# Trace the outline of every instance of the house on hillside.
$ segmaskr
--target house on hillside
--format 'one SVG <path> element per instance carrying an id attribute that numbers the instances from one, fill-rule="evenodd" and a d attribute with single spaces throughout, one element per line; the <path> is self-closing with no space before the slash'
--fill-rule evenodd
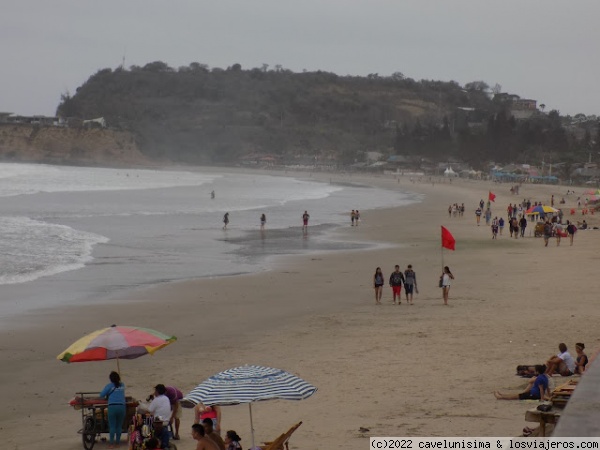
<path id="1" fill-rule="evenodd" d="M 537 101 L 532 99 L 522 99 L 516 94 L 498 93 L 493 97 L 493 101 L 499 103 L 506 104 L 509 112 L 516 120 L 521 120 L 528 119 L 538 113 L 537 105 Z"/>

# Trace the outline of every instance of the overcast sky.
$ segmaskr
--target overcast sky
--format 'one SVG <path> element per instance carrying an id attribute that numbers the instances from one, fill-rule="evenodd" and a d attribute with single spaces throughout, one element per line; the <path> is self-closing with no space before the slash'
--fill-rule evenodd
<path id="1" fill-rule="evenodd" d="M 98 69 L 119 67 L 124 56 L 126 67 L 160 60 L 175 68 L 195 62 L 223 68 L 239 62 L 244 69 L 279 64 L 295 72 L 320 69 L 343 75 L 390 74 L 399 71 L 414 79 L 454 80 L 462 84 L 476 80 L 502 85 L 502 91 L 533 99 L 565 114 L 600 114 L 600 59 L 597 48 L 600 41 L 600 0 L 561 1 L 557 0 L 131 0 L 3 0 L 0 11 L 0 112 L 53 115 L 63 92 L 71 93 Z"/>

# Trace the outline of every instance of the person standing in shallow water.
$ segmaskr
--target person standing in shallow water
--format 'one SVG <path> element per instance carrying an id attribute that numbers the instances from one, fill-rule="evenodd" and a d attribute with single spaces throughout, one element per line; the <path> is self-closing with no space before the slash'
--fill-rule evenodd
<path id="1" fill-rule="evenodd" d="M 260 229 L 263 230 L 265 229 L 266 219 L 266 215 L 263 213 L 260 218 Z"/>
<path id="2" fill-rule="evenodd" d="M 229 223 L 229 212 L 226 212 L 223 218 L 223 224 L 224 222 L 223 230 L 226 230 Z"/>
<path id="3" fill-rule="evenodd" d="M 303 224 L 303 231 L 305 231 L 306 232 L 308 227 L 308 223 L 310 216 L 307 212 L 306 210 L 302 216 Z"/>
<path id="4" fill-rule="evenodd" d="M 382 293 L 384 282 L 384 277 L 382 271 L 380 267 L 377 267 L 373 278 L 375 293 L 375 298 L 376 304 L 381 304 Z"/>

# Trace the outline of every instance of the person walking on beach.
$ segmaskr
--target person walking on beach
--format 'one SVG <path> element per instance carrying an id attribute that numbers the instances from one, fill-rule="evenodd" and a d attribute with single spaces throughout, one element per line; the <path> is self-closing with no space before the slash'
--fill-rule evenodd
<path id="1" fill-rule="evenodd" d="M 571 247 L 573 244 L 573 240 L 576 229 L 575 225 L 569 221 L 567 221 L 567 232 L 569 237 L 570 245 Z"/>
<path id="2" fill-rule="evenodd" d="M 548 245 L 549 240 L 552 236 L 552 233 L 553 227 L 550 221 L 546 219 L 546 221 L 543 228 L 544 240 L 545 245 L 543 246 L 547 247 Z"/>
<path id="3" fill-rule="evenodd" d="M 481 208 L 477 208 L 475 212 L 476 218 L 477 226 L 480 226 L 480 222 L 482 213 L 482 209 Z"/>
<path id="4" fill-rule="evenodd" d="M 558 221 L 553 224 L 553 232 L 555 236 L 556 240 L 556 245 L 559 246 L 560 244 L 561 238 L 563 234 L 563 231 L 562 224 Z"/>
<path id="5" fill-rule="evenodd" d="M 512 217 L 514 218 L 510 219 L 510 228 L 512 229 L 511 236 L 512 237 L 514 236 L 515 240 L 519 238 L 519 222 L 517 222 L 517 218 L 516 217 Z"/>
<path id="6" fill-rule="evenodd" d="M 354 226 L 355 225 L 356 213 L 354 209 L 351 212 L 351 226 Z"/>
<path id="7" fill-rule="evenodd" d="M 382 288 L 384 284 L 384 277 L 382 271 L 380 267 L 377 267 L 373 278 L 375 293 L 375 298 L 376 304 L 381 304 L 382 292 Z"/>
<path id="8" fill-rule="evenodd" d="M 413 305 L 413 290 L 418 294 L 418 289 L 417 285 L 416 274 L 413 270 L 411 265 L 409 264 L 406 269 L 404 273 L 405 279 L 404 284 L 406 300 L 409 305 Z"/>
<path id="9" fill-rule="evenodd" d="M 392 287 L 393 297 L 393 304 L 396 304 L 396 298 L 398 298 L 398 304 L 401 304 L 401 292 L 402 286 L 405 281 L 404 275 L 400 270 L 400 266 L 395 264 L 395 271 L 390 275 L 389 282 L 390 287 Z"/>
<path id="10" fill-rule="evenodd" d="M 444 305 L 448 305 L 449 289 L 450 291 L 451 282 L 454 278 L 454 277 L 450 270 L 448 266 L 444 266 L 443 273 L 441 277 L 442 281 L 443 298 L 444 304 Z"/>
<path id="11" fill-rule="evenodd" d="M 307 232 L 308 223 L 310 216 L 307 212 L 306 210 L 302 216 L 303 224 L 303 231 Z"/>
<path id="12" fill-rule="evenodd" d="M 496 215 L 492 221 L 491 227 L 492 233 L 492 239 L 497 239 L 499 225 L 498 224 L 498 219 Z"/>
<path id="13" fill-rule="evenodd" d="M 223 217 L 223 221 L 224 225 L 222 229 L 225 230 L 226 230 L 229 223 L 229 212 L 226 212 Z"/>
<path id="14" fill-rule="evenodd" d="M 260 229 L 263 230 L 265 229 L 266 219 L 266 215 L 263 213 L 260 217 Z"/>
<path id="15" fill-rule="evenodd" d="M 356 210 L 355 213 L 355 226 L 358 226 L 359 224 L 360 218 L 360 214 L 359 210 Z"/>
<path id="16" fill-rule="evenodd" d="M 100 393 L 100 397 L 106 399 L 108 404 L 107 408 L 109 431 L 109 443 L 108 448 L 111 449 L 120 445 L 123 423 L 125 419 L 126 410 L 125 386 L 121 381 L 120 375 L 114 371 L 109 374 L 110 383 L 106 385 Z"/>
<path id="17" fill-rule="evenodd" d="M 505 222 L 503 217 L 500 217 L 498 221 L 499 229 L 499 234 L 502 235 L 504 226 L 505 226 Z"/>
<path id="18" fill-rule="evenodd" d="M 525 231 L 527 226 L 527 220 L 524 214 L 521 217 L 520 221 L 519 219 L 520 233 L 521 238 L 524 238 Z"/>
<path id="19" fill-rule="evenodd" d="M 210 195 L 211 195 L 211 199 L 214 199 L 215 197 L 215 191 L 213 190 Z"/>

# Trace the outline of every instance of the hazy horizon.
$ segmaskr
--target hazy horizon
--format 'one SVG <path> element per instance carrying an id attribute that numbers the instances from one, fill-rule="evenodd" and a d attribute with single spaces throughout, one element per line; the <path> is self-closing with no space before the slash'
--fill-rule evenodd
<path id="1" fill-rule="evenodd" d="M 53 115 L 63 93 L 74 93 L 89 77 L 102 68 L 118 68 L 125 58 L 125 67 L 162 61 L 175 68 L 197 62 L 222 69 L 239 62 L 244 69 L 280 65 L 295 72 L 322 70 L 338 74 L 365 76 L 373 72 L 385 77 L 397 71 L 413 79 L 453 80 L 461 84 L 481 80 L 492 86 L 500 83 L 502 91 L 534 99 L 546 105 L 546 110 L 557 109 L 563 114 L 600 114 L 600 93 L 593 90 L 600 63 L 592 55 L 594 43 L 600 34 L 596 25 L 600 12 L 600 2 L 585 0 L 573 3 L 535 0 L 524 3 L 512 0 L 495 5 L 469 0 L 426 2 L 415 0 L 306 0 L 300 3 L 289 3 L 271 0 L 207 2 L 195 0 L 180 0 L 167 4 L 159 0 L 107 0 L 100 4 L 70 0 L 23 0 L 4 5 L 0 23 L 0 41 L 4 62 L 0 75 L 0 111 L 29 115 Z"/>

